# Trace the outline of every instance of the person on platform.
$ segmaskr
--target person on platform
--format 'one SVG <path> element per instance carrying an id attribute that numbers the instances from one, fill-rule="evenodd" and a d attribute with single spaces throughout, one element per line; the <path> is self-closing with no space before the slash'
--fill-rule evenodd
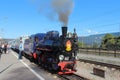
<path id="1" fill-rule="evenodd" d="M 22 59 L 23 46 L 23 44 L 22 37 L 20 37 L 20 41 L 19 50 L 19 54 L 18 59 Z"/>
<path id="2" fill-rule="evenodd" d="M 7 51 L 7 42 L 4 46 L 4 52 L 6 55 Z"/>
<path id="3" fill-rule="evenodd" d="M 1 60 L 2 50 L 2 46 L 0 44 L 0 58 Z"/>
<path id="4" fill-rule="evenodd" d="M 4 44 L 2 44 L 1 49 L 2 54 L 4 51 Z"/>

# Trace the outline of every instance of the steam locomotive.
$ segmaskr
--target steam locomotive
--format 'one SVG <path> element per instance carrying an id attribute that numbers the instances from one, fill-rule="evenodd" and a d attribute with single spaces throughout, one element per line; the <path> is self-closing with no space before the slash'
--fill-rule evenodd
<path id="1" fill-rule="evenodd" d="M 67 27 L 62 27 L 62 34 L 63 35 L 59 36 L 59 32 L 57 31 L 50 31 L 46 33 L 42 33 L 36 34 L 29 36 L 29 38 L 25 39 L 24 42 L 24 48 L 23 55 L 27 58 L 32 62 L 34 62 L 43 67 L 50 70 L 58 72 L 58 74 L 67 74 L 76 72 L 76 61 L 78 48 L 77 41 L 77 35 L 75 29 L 73 34 L 71 33 L 67 33 Z M 37 36 L 38 41 L 37 45 L 35 47 L 35 51 L 33 51 L 35 39 Z"/>

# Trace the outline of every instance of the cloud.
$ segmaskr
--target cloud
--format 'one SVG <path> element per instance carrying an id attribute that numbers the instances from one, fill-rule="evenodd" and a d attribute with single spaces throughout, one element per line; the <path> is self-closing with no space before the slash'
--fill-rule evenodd
<path id="1" fill-rule="evenodd" d="M 98 34 L 98 32 L 90 29 L 88 29 L 85 31 L 89 34 Z"/>

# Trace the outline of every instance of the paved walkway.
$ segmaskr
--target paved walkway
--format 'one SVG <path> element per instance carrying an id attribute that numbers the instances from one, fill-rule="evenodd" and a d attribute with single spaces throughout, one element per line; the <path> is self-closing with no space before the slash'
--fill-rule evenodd
<path id="1" fill-rule="evenodd" d="M 26 66 L 22 64 L 21 61 L 17 60 L 17 58 L 15 57 L 10 53 L 6 54 L 2 54 L 0 62 L 0 80 L 40 80 L 37 76 L 36 78 L 36 74 L 35 76 L 27 67 L 24 67 Z"/>
<path id="2" fill-rule="evenodd" d="M 8 54 L 2 54 L 0 61 L 0 80 L 57 80 L 52 77 L 55 77 L 51 75 L 47 72 L 46 72 L 35 64 L 34 63 L 30 63 L 30 61 L 25 59 L 24 56 L 22 60 L 18 60 L 17 57 L 18 56 L 15 52 L 11 51 L 9 51 Z"/>

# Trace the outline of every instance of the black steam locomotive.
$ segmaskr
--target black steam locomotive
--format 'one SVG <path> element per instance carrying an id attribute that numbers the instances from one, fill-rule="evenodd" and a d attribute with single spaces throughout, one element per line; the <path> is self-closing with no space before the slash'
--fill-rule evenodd
<path id="1" fill-rule="evenodd" d="M 58 72 L 58 74 L 65 74 L 74 73 L 76 70 L 76 61 L 78 48 L 77 41 L 77 35 L 75 30 L 74 29 L 74 33 L 67 33 L 67 27 L 62 27 L 62 34 L 63 35 L 59 36 L 59 32 L 57 31 L 50 31 L 45 34 L 44 33 L 40 34 L 35 34 L 28 37 L 30 38 L 26 38 L 23 42 L 24 42 L 24 48 L 23 55 L 31 61 L 32 61 L 40 65 L 45 68 L 53 71 L 53 70 Z M 34 47 L 35 40 L 36 37 L 38 42 Z M 34 51 L 33 49 L 34 48 Z"/>
<path id="2" fill-rule="evenodd" d="M 53 70 L 58 71 L 59 74 L 63 74 L 72 73 L 76 71 L 75 67 L 76 65 L 76 61 L 78 46 L 76 43 L 77 41 L 77 35 L 74 29 L 74 33 L 72 34 L 73 33 L 68 33 L 67 35 L 67 27 L 62 27 L 62 34 L 63 35 L 59 36 L 59 32 L 55 31 L 51 31 L 47 32 L 45 38 L 44 36 L 44 40 L 39 43 L 36 47 L 36 53 L 34 53 L 34 55 L 36 54 L 36 58 L 34 58 L 36 62 L 37 60 L 38 64 L 50 70 Z"/>

